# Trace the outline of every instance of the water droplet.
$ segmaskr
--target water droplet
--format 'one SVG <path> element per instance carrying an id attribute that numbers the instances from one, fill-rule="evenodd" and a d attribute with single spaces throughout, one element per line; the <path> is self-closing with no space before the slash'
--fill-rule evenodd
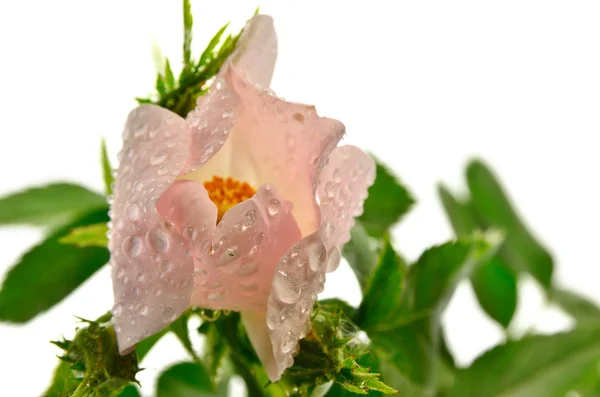
<path id="1" fill-rule="evenodd" d="M 339 267 L 341 259 L 341 254 L 339 248 L 335 245 L 332 250 L 330 252 L 328 256 L 327 263 L 326 271 L 329 273 L 334 271 Z"/>
<path id="2" fill-rule="evenodd" d="M 155 296 L 160 296 L 162 293 L 162 289 L 160 288 L 155 288 L 153 292 Z"/>
<path id="3" fill-rule="evenodd" d="M 132 257 L 136 257 L 141 253 L 142 249 L 142 242 L 140 238 L 136 236 L 131 236 L 126 238 L 123 243 L 121 248 L 123 253 L 127 256 Z"/>
<path id="4" fill-rule="evenodd" d="M 342 174 L 340 169 L 336 168 L 333 172 L 333 178 L 335 182 L 336 183 L 340 183 L 342 179 Z"/>
<path id="5" fill-rule="evenodd" d="M 125 272 L 125 270 L 121 267 L 120 267 L 116 270 L 115 275 L 115 276 L 117 279 L 121 279 L 124 276 Z"/>
<path id="6" fill-rule="evenodd" d="M 152 139 L 156 137 L 158 133 L 158 130 L 155 128 L 154 128 L 149 131 L 149 137 Z"/>
<path id="7" fill-rule="evenodd" d="M 224 300 L 224 295 L 220 293 L 209 293 L 208 296 L 208 300 L 213 301 L 217 301 Z"/>
<path id="8" fill-rule="evenodd" d="M 311 308 L 312 304 L 310 300 L 308 298 L 304 298 L 300 303 L 300 312 L 303 314 L 307 313 Z"/>
<path id="9" fill-rule="evenodd" d="M 297 281 L 287 274 L 282 272 L 278 272 L 275 276 L 272 285 L 273 289 L 277 296 L 281 301 L 285 303 L 292 304 L 296 302 L 299 298 L 301 293 L 301 289 L 300 285 Z"/>
<path id="10" fill-rule="evenodd" d="M 160 267 L 161 271 L 166 273 L 167 272 L 171 271 L 173 267 L 172 262 L 171 262 L 167 260 L 163 260 L 160 264 Z"/>
<path id="11" fill-rule="evenodd" d="M 149 311 L 148 307 L 145 305 L 143 305 L 140 309 L 139 311 L 140 315 L 144 316 L 148 315 Z"/>
<path id="12" fill-rule="evenodd" d="M 142 273 L 139 273 L 136 278 L 137 282 L 140 283 L 145 283 L 147 281 L 147 277 L 146 274 Z"/>
<path id="13" fill-rule="evenodd" d="M 287 353 L 291 351 L 294 348 L 297 341 L 297 337 L 296 336 L 292 331 L 288 331 L 283 335 L 281 343 L 281 349 L 283 353 Z"/>
<path id="14" fill-rule="evenodd" d="M 322 230 L 322 234 L 323 238 L 329 238 L 335 231 L 335 225 L 331 222 L 327 222 L 323 225 Z"/>
<path id="15" fill-rule="evenodd" d="M 256 236 L 255 241 L 257 245 L 260 245 L 263 240 L 265 236 L 265 233 L 261 232 L 259 232 Z"/>
<path id="16" fill-rule="evenodd" d="M 191 240 L 194 240 L 196 237 L 196 232 L 194 228 L 192 227 L 187 227 L 185 230 L 186 237 Z"/>
<path id="17" fill-rule="evenodd" d="M 157 171 L 158 175 L 161 176 L 162 176 L 168 173 L 168 169 L 165 167 L 160 167 Z"/>
<path id="18" fill-rule="evenodd" d="M 254 210 L 250 210 L 245 213 L 245 214 L 243 218 L 243 225 L 244 229 L 250 227 L 255 223 L 256 219 L 256 213 Z"/>
<path id="19" fill-rule="evenodd" d="M 246 276 L 254 273 L 257 271 L 257 267 L 256 263 L 248 263 L 248 264 L 241 266 L 236 272 L 237 275 L 242 276 Z"/>
<path id="20" fill-rule="evenodd" d="M 131 203 L 126 207 L 125 212 L 126 216 L 132 221 L 135 221 L 139 219 L 141 213 L 140 208 L 137 204 L 133 203 Z"/>
<path id="21" fill-rule="evenodd" d="M 113 306 L 112 313 L 115 316 L 119 316 L 122 314 L 123 310 L 123 308 L 121 304 L 118 303 Z"/>
<path id="22" fill-rule="evenodd" d="M 233 111 L 230 109 L 228 109 L 224 111 L 222 115 L 223 118 L 228 118 L 233 116 Z"/>
<path id="23" fill-rule="evenodd" d="M 158 165 L 163 163 L 167 158 L 167 153 L 164 151 L 160 151 L 151 156 L 150 160 L 150 164 L 153 165 Z"/>
<path id="24" fill-rule="evenodd" d="M 335 197 L 336 191 L 336 189 L 335 185 L 331 182 L 327 182 L 325 188 L 326 193 L 327 197 L 331 199 L 331 198 Z"/>
<path id="25" fill-rule="evenodd" d="M 163 322 L 169 323 L 175 320 L 176 316 L 175 310 L 171 307 L 168 306 L 163 308 L 161 313 Z"/>
<path id="26" fill-rule="evenodd" d="M 214 149 L 212 145 L 206 145 L 204 148 L 205 155 L 206 154 L 210 154 L 214 152 Z"/>
<path id="27" fill-rule="evenodd" d="M 319 240 L 311 245 L 308 249 L 308 253 L 309 265 L 312 271 L 318 271 L 322 267 L 325 262 L 327 258 L 327 250 L 323 242 Z"/>
<path id="28" fill-rule="evenodd" d="M 272 312 L 269 312 L 268 311 L 266 320 L 268 328 L 271 330 L 275 330 L 278 324 L 277 323 L 276 318 L 273 314 Z"/>
<path id="29" fill-rule="evenodd" d="M 290 257 L 293 258 L 297 257 L 300 252 L 301 252 L 301 248 L 300 245 L 296 244 L 291 248 L 290 253 Z"/>
<path id="30" fill-rule="evenodd" d="M 161 230 L 157 228 L 153 228 L 148 231 L 146 235 L 146 242 L 149 247 L 156 252 L 161 253 L 166 251 L 169 247 L 169 241 L 167 235 Z"/>
<path id="31" fill-rule="evenodd" d="M 281 204 L 279 200 L 274 198 L 272 199 L 270 199 L 268 205 L 268 213 L 272 216 L 274 216 L 278 214 L 280 210 Z"/>

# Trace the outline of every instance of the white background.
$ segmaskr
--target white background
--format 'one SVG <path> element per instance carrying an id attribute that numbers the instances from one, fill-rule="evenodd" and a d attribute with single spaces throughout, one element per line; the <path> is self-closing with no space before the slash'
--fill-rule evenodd
<path id="1" fill-rule="evenodd" d="M 280 44 L 280 54 L 272 86 L 278 94 L 292 100 L 316 104 L 320 114 L 341 119 L 348 128 L 346 141 L 366 148 L 392 167 L 413 192 L 419 202 L 394 232 L 396 246 L 414 260 L 424 248 L 453 236 L 434 191 L 437 181 L 444 181 L 455 189 L 463 188 L 463 169 L 468 158 L 482 156 L 499 174 L 525 220 L 554 255 L 558 282 L 600 301 L 597 234 L 600 217 L 598 134 L 600 127 L 600 3 L 593 1 L 367 1 L 310 1 L 294 2 L 262 0 L 261 11 L 274 16 Z M 181 15 L 180 1 L 120 1 L 1 1 L 0 8 L 0 194 L 51 181 L 71 180 L 99 190 L 103 187 L 98 153 L 100 138 L 106 136 L 113 159 L 119 149 L 123 121 L 135 104 L 132 98 L 151 92 L 155 76 L 153 48 L 158 46 L 175 61 L 180 59 Z M 72 314 L 94 319 L 112 305 L 112 295 L 108 269 L 103 269 L 61 304 L 24 326 L 0 325 L 0 396 L 39 396 L 50 377 L 57 351 L 47 340 L 70 334 L 75 324 Z M 445 317 L 450 341 L 461 364 L 470 362 L 478 353 L 502 339 L 502 332 L 479 312 L 469 286 L 460 287 Z M 236 30 L 254 12 L 256 1 L 196 0 L 194 4 L 196 54 L 223 22 L 231 19 Z M 528 282 L 512 332 L 518 333 L 532 325 L 549 332 L 569 325 L 567 319 L 552 310 L 541 310 L 543 303 L 537 287 Z M 40 236 L 39 232 L 25 228 L 0 229 L 0 273 L 8 268 Z M 146 360 L 141 378 L 148 394 L 159 368 L 184 356 L 177 344 L 167 339 Z M 326 293 L 359 302 L 358 289 L 347 267 L 329 277 Z"/>

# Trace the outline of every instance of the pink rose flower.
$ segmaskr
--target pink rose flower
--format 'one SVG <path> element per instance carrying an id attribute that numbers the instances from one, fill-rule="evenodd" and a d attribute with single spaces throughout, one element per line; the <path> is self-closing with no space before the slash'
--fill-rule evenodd
<path id="1" fill-rule="evenodd" d="M 113 311 L 119 347 L 122 352 L 132 348 L 136 343 L 166 327 L 190 306 L 239 311 L 250 339 L 271 380 L 276 381 L 290 364 L 298 342 L 310 328 L 309 314 L 318 295 L 323 289 L 325 274 L 338 268 L 342 245 L 349 240 L 349 234 L 375 176 L 374 161 L 358 148 L 349 145 L 336 147 L 346 128 L 338 121 L 318 116 L 314 107 L 285 101 L 268 90 L 276 57 L 276 38 L 271 17 L 257 15 L 248 24 L 235 50 L 215 80 L 209 93 L 199 99 L 196 108 L 184 119 L 168 110 L 152 105 L 142 105 L 131 112 L 126 123 L 111 212 L 110 248 L 115 305 Z"/>

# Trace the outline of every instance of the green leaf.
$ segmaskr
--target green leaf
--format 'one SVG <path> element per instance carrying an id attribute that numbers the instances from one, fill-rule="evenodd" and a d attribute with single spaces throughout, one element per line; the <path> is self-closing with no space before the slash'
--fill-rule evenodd
<path id="1" fill-rule="evenodd" d="M 371 277 L 358 312 L 358 317 L 357 322 L 360 327 L 367 331 L 390 322 L 392 314 L 396 311 L 400 304 L 401 297 L 404 289 L 406 266 L 402 260 L 396 253 L 389 240 L 386 237 L 383 249 L 379 257 L 379 262 Z"/>
<path id="2" fill-rule="evenodd" d="M 377 163 L 377 172 L 375 181 L 368 191 L 368 196 L 364 203 L 364 212 L 359 218 L 365 227 L 369 234 L 375 237 L 380 237 L 404 215 L 410 208 L 414 204 L 414 200 L 408 190 L 400 184 L 394 174 L 382 164 Z"/>
<path id="3" fill-rule="evenodd" d="M 63 244 L 70 244 L 81 248 L 90 247 L 107 247 L 108 241 L 107 234 L 108 228 L 106 223 L 100 223 L 98 224 L 83 226 L 72 229 L 67 235 L 60 238 L 59 242 Z"/>
<path id="4" fill-rule="evenodd" d="M 409 284 L 414 295 L 414 308 L 416 312 L 427 309 L 435 309 L 441 313 L 445 308 L 456 286 L 461 279 L 469 275 L 474 263 L 469 257 L 473 248 L 471 242 L 464 240 L 459 240 L 431 248 L 425 251 L 414 265 L 410 268 L 409 279 Z"/>
<path id="5" fill-rule="evenodd" d="M 454 385 L 448 397 L 548 397 L 563 396 L 579 384 L 583 373 L 596 368 L 600 352 L 600 330 L 596 328 L 584 328 L 565 333 L 547 336 L 543 335 L 527 336 L 521 340 L 504 344 L 489 351 L 475 361 L 469 368 L 459 371 Z"/>
<path id="6" fill-rule="evenodd" d="M 197 363 L 186 362 L 174 365 L 162 373 L 158 379 L 157 388 L 157 397 L 213 397 L 218 395 L 212 388 L 211 381 L 203 366 Z"/>
<path id="7" fill-rule="evenodd" d="M 76 216 L 94 209 L 106 207 L 106 198 L 81 186 L 67 183 L 57 183 L 41 187 L 35 187 L 21 192 L 15 193 L 0 199 L 0 225 L 15 224 L 48 225 L 52 226 L 71 220 Z"/>
<path id="8" fill-rule="evenodd" d="M 166 59 L 165 62 L 165 72 L 164 79 L 165 85 L 168 90 L 173 90 L 175 87 L 175 80 L 172 69 L 171 68 L 170 63 L 168 59 Z"/>
<path id="9" fill-rule="evenodd" d="M 108 221 L 107 208 L 82 217 L 73 223 L 52 234 L 49 238 L 26 253 L 16 265 L 8 272 L 0 293 L 0 320 L 19 323 L 23 323 L 28 321 L 38 314 L 50 308 L 67 296 L 109 260 L 109 254 L 106 248 L 91 247 L 81 248 L 60 243 L 59 239 L 68 233 L 71 229 L 86 225 Z"/>
<path id="10" fill-rule="evenodd" d="M 71 364 L 64 361 L 60 361 L 56 369 L 50 386 L 43 395 L 45 397 L 62 397 L 71 395 L 75 390 L 79 384 L 79 380 L 76 380 L 70 367 Z"/>
<path id="11" fill-rule="evenodd" d="M 471 276 L 471 282 L 479 303 L 485 312 L 493 319 L 506 328 L 509 324 L 516 310 L 517 300 L 517 275 L 515 271 L 506 265 L 507 264 L 497 255 L 488 260 L 477 265 Z M 478 230 L 477 223 L 468 206 L 455 198 L 445 186 L 439 185 L 438 191 L 441 201 L 452 226 L 458 237 L 466 237 Z"/>
<path id="12" fill-rule="evenodd" d="M 183 23 L 184 27 L 183 60 L 184 68 L 189 67 L 191 60 L 191 48 L 192 38 L 193 18 L 191 8 L 190 0 L 183 0 Z"/>
<path id="13" fill-rule="evenodd" d="M 166 328 L 161 331 L 147 338 L 136 344 L 136 351 L 138 358 L 138 362 L 142 362 L 143 359 L 156 343 L 170 330 Z"/>
<path id="14" fill-rule="evenodd" d="M 506 231 L 506 241 L 500 252 L 504 261 L 516 270 L 528 272 L 537 279 L 544 288 L 549 289 L 551 284 L 553 269 L 553 261 L 551 256 L 530 233 L 517 215 L 499 182 L 488 167 L 480 161 L 475 160 L 468 165 L 466 175 L 469 188 L 471 192 L 473 208 L 485 226 L 493 226 Z"/>
<path id="15" fill-rule="evenodd" d="M 190 338 L 188 324 L 191 312 L 187 311 L 180 316 L 177 320 L 170 325 L 170 329 L 173 331 L 186 350 L 192 357 L 196 362 L 200 362 L 200 359 L 196 353 L 192 345 Z"/>
<path id="16" fill-rule="evenodd" d="M 491 259 L 476 266 L 471 276 L 471 282 L 479 303 L 486 313 L 506 329 L 510 323 L 516 310 L 517 302 L 517 277 L 514 270 L 505 265 L 503 261 L 496 255 Z"/>
<path id="17" fill-rule="evenodd" d="M 112 186 L 114 182 L 114 179 L 112 171 L 112 167 L 110 161 L 108 157 L 108 153 L 105 139 L 102 139 L 101 144 L 101 158 L 103 173 L 103 177 L 105 186 L 106 194 L 111 196 L 112 192 Z"/>
<path id="18" fill-rule="evenodd" d="M 141 397 L 141 396 L 138 390 L 134 385 L 130 384 L 131 385 L 126 386 L 120 394 L 118 394 L 118 397 Z"/>
<path id="19" fill-rule="evenodd" d="M 592 324 L 596 325 L 600 325 L 600 309 L 597 304 L 576 293 L 557 288 L 553 288 L 550 293 L 550 300 L 559 305 L 570 315 L 577 321 L 578 325 L 588 325 Z"/>
<path id="20" fill-rule="evenodd" d="M 358 219 L 355 225 L 350 231 L 351 239 L 343 248 L 343 254 L 352 268 L 364 292 L 367 285 L 368 279 L 371 273 L 377 264 L 377 255 L 372 239 L 368 234 L 365 228 Z"/>

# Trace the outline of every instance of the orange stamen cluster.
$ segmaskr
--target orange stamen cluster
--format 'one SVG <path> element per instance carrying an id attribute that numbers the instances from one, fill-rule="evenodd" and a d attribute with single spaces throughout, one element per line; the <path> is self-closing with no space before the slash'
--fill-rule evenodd
<path id="1" fill-rule="evenodd" d="M 210 180 L 204 182 L 204 186 L 208 193 L 210 200 L 216 205 L 218 212 L 217 223 L 220 222 L 224 214 L 235 205 L 244 201 L 252 197 L 256 192 L 252 186 L 245 182 L 234 179 L 230 177 L 225 179 L 216 175 Z"/>

